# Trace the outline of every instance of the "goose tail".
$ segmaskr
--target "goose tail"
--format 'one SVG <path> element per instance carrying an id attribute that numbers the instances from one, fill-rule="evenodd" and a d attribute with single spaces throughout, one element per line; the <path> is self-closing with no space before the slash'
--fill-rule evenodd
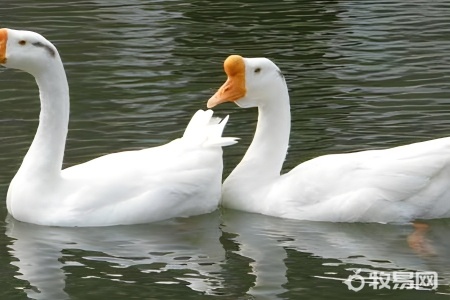
<path id="1" fill-rule="evenodd" d="M 222 119 L 217 117 L 213 117 L 213 110 L 198 110 L 191 119 L 183 135 L 183 139 L 185 139 L 193 143 L 199 143 L 205 146 L 228 146 L 237 143 L 237 138 L 233 137 L 222 137 L 223 131 L 228 121 L 229 115 Z"/>

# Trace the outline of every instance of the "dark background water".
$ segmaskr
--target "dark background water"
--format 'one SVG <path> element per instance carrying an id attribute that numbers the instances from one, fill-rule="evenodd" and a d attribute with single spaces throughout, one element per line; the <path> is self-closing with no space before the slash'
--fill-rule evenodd
<path id="1" fill-rule="evenodd" d="M 39 31 L 57 46 L 65 64 L 71 91 L 71 117 L 65 160 L 66 167 L 107 153 L 159 145 L 180 136 L 193 113 L 200 108 L 225 79 L 221 63 L 230 54 L 269 57 L 284 71 L 291 94 L 292 118 L 291 146 L 285 166 L 286 171 L 307 159 L 323 154 L 389 147 L 446 136 L 450 127 L 450 4 L 446 0 L 415 1 L 222 1 L 203 0 L 181 1 L 106 1 L 17 0 L 0 5 L 0 27 Z M 438 298 L 450 295 L 450 224 L 447 220 L 429 222 L 429 231 L 422 234 L 420 247 L 410 247 L 414 228 L 410 225 L 334 224 L 293 221 L 230 211 L 218 211 L 209 215 L 138 226 L 82 229 L 49 228 L 19 223 L 7 217 L 5 201 L 0 201 L 0 212 L 6 219 L 0 222 L 0 299 L 97 299 L 107 297 L 111 299 L 297 299 L 301 298 L 372 299 L 383 297 L 393 299 Z M 39 111 L 38 92 L 33 78 L 21 72 L 1 69 L 0 77 L 0 199 L 5 199 L 8 186 L 30 144 L 36 130 Z M 355 294 L 341 282 L 359 269 L 366 278 L 371 271 L 434 271 L 439 273 L 439 288 L 433 291 L 376 290 L 368 286 Z M 237 164 L 250 142 L 255 129 L 256 111 L 240 109 L 230 104 L 215 109 L 218 116 L 232 115 L 224 135 L 241 137 L 240 144 L 224 149 L 225 176 Z"/>

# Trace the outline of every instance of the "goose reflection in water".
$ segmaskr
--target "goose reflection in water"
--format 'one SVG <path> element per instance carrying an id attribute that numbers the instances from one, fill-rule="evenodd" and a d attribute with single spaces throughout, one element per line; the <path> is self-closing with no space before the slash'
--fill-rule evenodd
<path id="1" fill-rule="evenodd" d="M 214 295 L 215 290 L 222 286 L 221 263 L 224 259 L 225 253 L 219 241 L 220 233 L 217 213 L 186 219 L 178 219 L 146 225 L 132 226 L 119 226 L 100 228 L 68 228 L 40 226 L 19 222 L 8 216 L 6 233 L 11 239 L 9 252 L 13 258 L 12 262 L 18 269 L 16 278 L 26 281 L 24 290 L 30 299 L 66 299 L 70 298 L 65 288 L 67 276 L 76 272 L 76 277 L 110 279 L 118 283 L 136 279 L 136 269 L 140 275 L 138 279 L 145 283 L 152 282 L 164 284 L 187 284 L 192 290 Z M 165 281 L 175 269 L 174 276 L 170 282 Z"/>
<path id="2" fill-rule="evenodd" d="M 442 220 L 413 225 L 360 224 L 309 222 L 283 219 L 231 210 L 222 210 L 215 213 L 192 218 L 171 220 L 147 225 L 98 228 L 70 228 L 44 227 L 19 222 L 8 217 L 6 233 L 11 240 L 9 247 L 13 265 L 18 269 L 16 277 L 25 282 L 27 297 L 34 299 L 68 299 L 69 295 L 66 288 L 67 277 L 107 279 L 113 281 L 115 285 L 132 281 L 142 286 L 149 282 L 162 285 L 186 283 L 191 290 L 210 295 L 234 294 L 237 298 L 244 294 L 260 299 L 278 299 L 285 293 L 293 293 L 289 286 L 293 284 L 299 287 L 311 288 L 311 280 L 331 280 L 344 281 L 356 265 L 366 271 L 387 271 L 397 270 L 418 271 L 434 271 L 438 273 L 440 286 L 450 284 L 450 243 L 447 230 L 449 221 Z M 310 281 L 291 283 L 306 278 Z M 293 255 L 306 256 L 293 259 Z"/>
<path id="3" fill-rule="evenodd" d="M 299 280 L 302 276 L 343 281 L 352 273 L 353 266 L 359 266 L 367 271 L 390 272 L 397 270 L 403 271 L 434 271 L 438 273 L 440 286 L 450 284 L 450 244 L 447 220 L 437 220 L 432 222 L 403 225 L 368 223 L 342 223 L 312 222 L 283 219 L 236 211 L 228 210 L 223 213 L 223 231 L 233 235 L 238 248 L 237 254 L 251 259 L 251 273 L 255 278 L 255 284 L 247 292 L 259 299 L 274 299 L 286 292 L 293 293 L 287 286 L 291 280 Z M 305 264 L 301 265 L 298 260 L 289 258 L 291 252 L 306 254 Z M 334 274 L 329 274 L 329 259 L 338 261 L 332 264 Z M 310 257 L 319 257 L 320 265 L 314 266 Z M 311 283 L 304 281 L 304 288 L 311 289 Z M 291 286 L 301 287 L 303 282 L 297 282 Z"/>

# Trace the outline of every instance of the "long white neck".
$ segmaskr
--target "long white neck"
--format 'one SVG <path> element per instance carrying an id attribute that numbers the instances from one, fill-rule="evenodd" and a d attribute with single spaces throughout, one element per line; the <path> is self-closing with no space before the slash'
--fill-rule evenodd
<path id="1" fill-rule="evenodd" d="M 289 142 L 290 128 L 290 107 L 288 90 L 284 80 L 277 89 L 273 89 L 274 92 L 264 95 L 269 98 L 258 107 L 258 122 L 254 138 L 244 157 L 231 174 L 235 175 L 245 174 L 245 176 L 262 179 L 271 179 L 280 176 L 281 169 L 286 156 Z"/>
<path id="2" fill-rule="evenodd" d="M 69 114 L 70 109 L 69 104 L 69 90 L 66 75 L 61 60 L 58 58 L 53 60 L 46 69 L 34 74 L 39 89 L 40 95 L 41 109 L 38 128 L 33 141 L 23 161 L 18 173 L 23 172 L 27 174 L 35 174 L 38 176 L 59 176 L 61 171 L 66 140 L 68 128 Z"/>

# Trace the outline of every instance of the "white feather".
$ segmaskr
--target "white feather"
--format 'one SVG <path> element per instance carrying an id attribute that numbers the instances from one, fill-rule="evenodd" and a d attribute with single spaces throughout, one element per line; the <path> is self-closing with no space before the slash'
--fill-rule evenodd
<path id="1" fill-rule="evenodd" d="M 255 136 L 243 159 L 224 182 L 222 201 L 223 206 L 240 210 L 287 218 L 320 221 L 347 222 L 406 222 L 412 220 L 450 217 L 450 138 L 444 138 L 383 150 L 377 150 L 343 154 L 326 155 L 304 162 L 286 174 L 279 175 L 287 152 L 290 129 L 290 113 L 288 89 L 277 66 L 266 58 L 241 58 L 234 56 L 229 62 L 241 61 L 245 64 L 244 73 L 237 78 L 231 78 L 228 82 L 236 83 L 241 78 L 245 78 L 245 93 L 235 102 L 241 107 L 258 107 L 259 113 Z M 232 90 L 233 86 L 229 84 L 221 88 L 208 102 L 209 106 L 226 101 L 226 92 Z M 225 69 L 233 68 L 232 64 Z"/>
<path id="2" fill-rule="evenodd" d="M 233 144 L 236 139 L 221 137 L 228 116 L 220 124 L 211 110 L 196 112 L 187 126 L 183 137 L 162 146 L 135 151 L 128 151 L 106 155 L 82 164 L 61 170 L 69 116 L 69 96 L 67 82 L 62 62 L 55 47 L 39 34 L 32 32 L 0 29 L 0 43 L 6 43 L 5 53 L 0 53 L 6 60 L 5 66 L 22 70 L 30 73 L 35 77 L 40 90 L 41 110 L 39 126 L 32 144 L 19 170 L 10 184 L 7 197 L 7 207 L 10 214 L 15 218 L 21 221 L 44 225 L 69 226 L 99 226 L 146 223 L 176 217 L 183 217 L 211 212 L 217 208 L 220 198 L 222 175 L 222 146 Z M 45 47 L 53 48 L 55 55 L 51 55 Z"/>

